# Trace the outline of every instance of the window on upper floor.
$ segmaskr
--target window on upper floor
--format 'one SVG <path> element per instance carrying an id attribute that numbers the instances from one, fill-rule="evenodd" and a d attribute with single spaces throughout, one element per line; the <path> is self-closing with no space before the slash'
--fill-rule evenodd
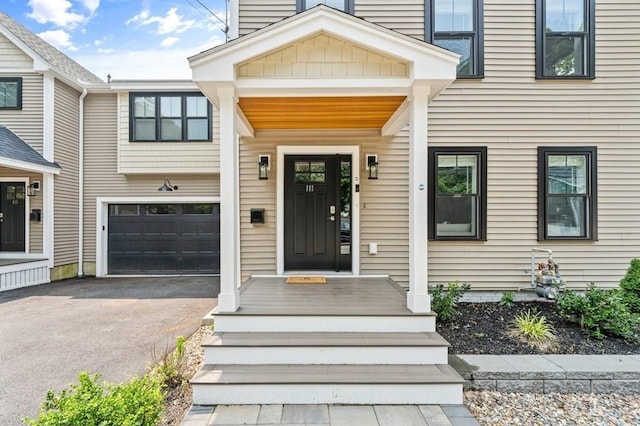
<path id="1" fill-rule="evenodd" d="M 569 240 L 580 239 L 593 240 L 597 239 L 596 191 L 597 187 L 596 176 L 596 147 L 538 147 L 538 208 L 539 240 Z"/>
<path id="2" fill-rule="evenodd" d="M 206 97 L 198 93 L 131 93 L 130 98 L 130 141 L 211 141 L 211 107 Z"/>
<path id="3" fill-rule="evenodd" d="M 298 12 L 301 12 L 321 4 L 352 14 L 354 13 L 354 0 L 297 0 L 297 8 Z"/>
<path id="4" fill-rule="evenodd" d="M 429 186 L 428 233 L 430 239 L 439 240 L 486 240 L 487 184 L 487 147 L 448 147 L 444 148 L 432 147 L 429 151 L 429 160 L 428 164 L 429 181 L 434 183 Z"/>
<path id="5" fill-rule="evenodd" d="M 536 0 L 536 78 L 560 79 L 583 78 L 590 79 L 595 78 L 595 0 Z"/>
<path id="6" fill-rule="evenodd" d="M 22 109 L 22 78 L 18 77 L 0 77 L 0 109 Z"/>
<path id="7" fill-rule="evenodd" d="M 431 18 L 426 20 L 426 35 L 425 39 L 439 46 L 461 55 L 460 62 L 457 69 L 458 77 L 463 78 L 467 77 L 476 78 L 483 77 L 483 0 L 428 0 L 426 4 L 427 8 L 426 15 Z"/>

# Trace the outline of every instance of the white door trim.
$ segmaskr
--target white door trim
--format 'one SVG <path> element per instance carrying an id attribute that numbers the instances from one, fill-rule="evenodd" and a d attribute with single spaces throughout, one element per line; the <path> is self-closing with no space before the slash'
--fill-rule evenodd
<path id="1" fill-rule="evenodd" d="M 25 186 L 25 225 L 24 229 L 25 235 L 25 251 L 21 252 L 0 252 L 0 258 L 29 258 L 30 248 L 30 197 L 26 195 L 29 184 L 29 177 L 0 177 L 0 182 L 22 182 Z"/>
<path id="2" fill-rule="evenodd" d="M 108 275 L 107 261 L 108 251 L 108 221 L 109 215 L 108 208 L 109 204 L 147 204 L 182 203 L 186 204 L 195 203 L 220 203 L 220 197 L 202 196 L 168 196 L 133 197 L 100 197 L 96 198 L 96 276 L 103 277 Z"/>
<path id="3" fill-rule="evenodd" d="M 356 189 L 356 185 L 360 187 L 360 147 L 353 145 L 346 146 L 336 145 L 290 146 L 283 146 L 281 145 L 277 147 L 277 206 L 276 210 L 277 244 L 277 269 L 276 273 L 280 275 L 284 274 L 284 159 L 285 155 L 328 155 L 332 154 L 351 155 L 352 161 L 352 215 L 351 219 L 352 257 L 352 264 L 351 275 L 359 275 L 360 271 L 360 216 L 359 193 Z"/>

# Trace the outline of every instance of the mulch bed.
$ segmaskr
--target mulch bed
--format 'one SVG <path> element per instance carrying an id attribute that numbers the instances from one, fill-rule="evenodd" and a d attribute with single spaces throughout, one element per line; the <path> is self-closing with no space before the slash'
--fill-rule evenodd
<path id="1" fill-rule="evenodd" d="M 640 345 L 628 343 L 623 340 L 611 337 L 600 340 L 591 338 L 581 330 L 578 325 L 566 321 L 559 316 L 554 302 L 541 299 L 535 302 L 516 302 L 511 306 L 502 306 L 497 303 L 458 303 L 458 309 L 459 315 L 446 323 L 438 319 L 436 329 L 451 345 L 449 354 L 492 354 L 499 355 L 522 354 L 538 354 L 543 353 L 513 337 L 509 336 L 507 332 L 511 325 L 515 315 L 528 310 L 540 312 L 553 325 L 560 344 L 559 354 L 640 354 Z"/>

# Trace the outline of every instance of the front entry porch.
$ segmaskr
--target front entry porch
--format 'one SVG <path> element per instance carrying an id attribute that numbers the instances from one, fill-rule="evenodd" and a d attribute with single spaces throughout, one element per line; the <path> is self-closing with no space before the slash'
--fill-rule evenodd
<path id="1" fill-rule="evenodd" d="M 18 258 L 14 259 L 10 258 L 0 258 L 0 291 L 47 283 L 50 282 L 49 267 L 49 263 L 47 259 L 43 258 Z"/>
<path id="2" fill-rule="evenodd" d="M 216 333 L 205 345 L 205 364 L 192 380 L 194 404 L 210 405 L 231 404 L 462 404 L 462 379 L 447 363 L 448 344 L 435 330 L 435 315 L 431 313 L 413 313 L 406 307 L 406 290 L 387 277 L 330 277 L 325 284 L 287 284 L 285 277 L 253 277 L 240 288 L 240 306 L 236 312 L 212 312 Z"/>

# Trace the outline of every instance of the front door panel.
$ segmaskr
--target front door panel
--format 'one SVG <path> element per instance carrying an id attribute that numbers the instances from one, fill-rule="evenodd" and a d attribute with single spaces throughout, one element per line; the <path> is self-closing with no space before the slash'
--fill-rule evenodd
<path id="1" fill-rule="evenodd" d="M 350 270 L 350 261 L 345 262 L 340 255 L 340 215 L 342 210 L 340 192 L 340 155 L 306 155 L 304 156 L 285 156 L 285 165 L 285 270 Z M 348 262 L 348 266 L 340 266 Z"/>
<path id="2" fill-rule="evenodd" d="M 25 184 L 21 182 L 2 182 L 0 185 L 0 251 L 17 252 L 25 252 L 25 199 L 26 197 Z"/>

